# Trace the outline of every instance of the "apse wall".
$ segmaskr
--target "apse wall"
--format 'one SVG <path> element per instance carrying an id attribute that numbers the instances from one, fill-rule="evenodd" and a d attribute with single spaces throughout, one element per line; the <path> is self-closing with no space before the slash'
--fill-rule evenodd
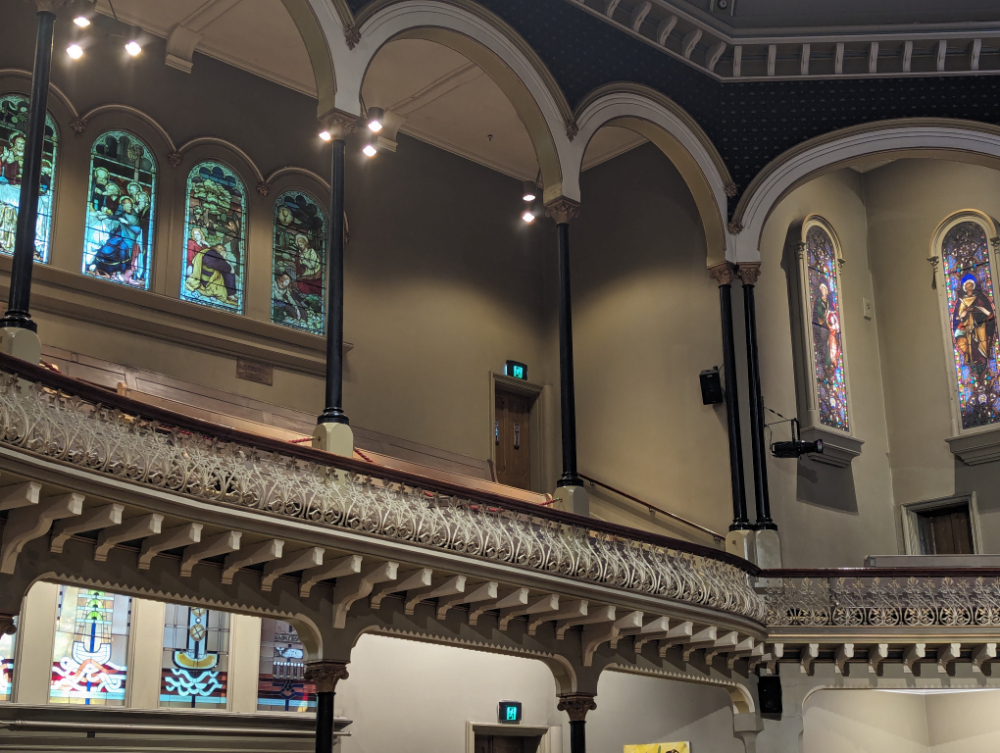
<path id="1" fill-rule="evenodd" d="M 817 178 L 791 192 L 775 208 L 765 226 L 760 247 L 762 266 L 756 292 L 762 387 L 765 406 L 789 418 L 797 415 L 796 374 L 794 317 L 791 301 L 797 294 L 797 273 L 793 246 L 798 243 L 801 223 L 809 214 L 818 214 L 827 220 L 840 239 L 845 263 L 841 270 L 843 334 L 854 436 L 864 441 L 861 454 L 845 469 L 803 458 L 799 461 L 767 457 L 773 517 L 782 533 L 783 565 L 794 567 L 861 566 L 866 555 L 897 552 L 892 507 L 892 479 L 887 458 L 889 443 L 885 423 L 879 332 L 876 326 L 881 306 L 876 304 L 874 320 L 865 319 L 862 300 L 874 298 L 862 176 L 851 170 L 841 170 Z M 790 425 L 768 412 L 769 440 L 790 439 Z"/>

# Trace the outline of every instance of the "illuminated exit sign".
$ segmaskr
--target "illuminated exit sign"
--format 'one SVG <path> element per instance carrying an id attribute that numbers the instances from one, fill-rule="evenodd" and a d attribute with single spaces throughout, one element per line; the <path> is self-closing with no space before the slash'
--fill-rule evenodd
<path id="1" fill-rule="evenodd" d="M 507 360 L 505 367 L 505 375 L 515 378 L 525 380 L 527 379 L 527 366 L 525 364 L 511 360 Z"/>
<path id="2" fill-rule="evenodd" d="M 498 705 L 498 719 L 500 723 L 520 723 L 522 716 L 522 706 L 521 702 L 513 701 L 500 701 Z"/>

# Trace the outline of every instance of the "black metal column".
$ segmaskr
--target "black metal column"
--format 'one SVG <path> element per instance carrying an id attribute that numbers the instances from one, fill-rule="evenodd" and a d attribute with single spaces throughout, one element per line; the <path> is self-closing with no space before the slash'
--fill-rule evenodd
<path id="1" fill-rule="evenodd" d="M 36 330 L 38 325 L 30 317 L 30 296 L 36 238 L 38 205 L 40 186 L 45 126 L 52 54 L 55 13 L 42 9 L 38 14 L 36 45 L 25 146 L 9 295 L 8 310 L 0 322 L 0 326 Z"/>
<path id="2" fill-rule="evenodd" d="M 571 753 L 586 753 L 585 720 L 578 721 L 570 721 L 570 749 Z"/>
<path id="3" fill-rule="evenodd" d="M 748 530 L 752 528 L 748 520 L 743 468 L 742 445 L 739 411 L 738 389 L 736 373 L 731 294 L 731 284 L 734 278 L 734 270 L 732 264 L 726 263 L 712 268 L 710 273 L 719 283 L 723 344 L 723 364 L 729 445 L 729 455 L 733 501 L 734 520 L 729 530 Z"/>
<path id="4" fill-rule="evenodd" d="M 347 662 L 316 661 L 307 663 L 305 675 L 305 681 L 315 684 L 317 699 L 315 749 L 316 753 L 330 753 L 333 747 L 335 726 L 334 709 L 335 690 L 338 681 L 349 677 L 347 670 Z"/>
<path id="5" fill-rule="evenodd" d="M 316 733 L 316 753 L 330 753 L 332 749 L 334 740 L 334 692 L 317 692 Z"/>
<path id="6" fill-rule="evenodd" d="M 332 141 L 332 164 L 330 218 L 330 230 L 328 240 L 328 303 L 326 377 L 326 394 L 325 409 L 318 419 L 318 423 L 332 423 L 349 424 L 349 420 L 343 409 L 343 336 L 344 288 L 344 201 L 345 141 L 341 136 Z"/>
<path id="7" fill-rule="evenodd" d="M 562 463 L 563 472 L 556 486 L 583 486 L 583 482 L 578 474 L 577 465 L 574 370 L 573 355 L 571 285 L 569 250 L 569 220 L 576 216 L 578 205 L 567 200 L 560 200 L 546 207 L 547 214 L 557 221 L 558 266 L 559 288 L 558 297 L 561 406 Z"/>
<path id="8" fill-rule="evenodd" d="M 755 305 L 755 283 L 759 275 L 759 265 L 741 265 L 739 272 L 743 285 L 750 409 L 752 447 L 756 508 L 755 529 L 777 529 L 776 524 L 771 520 L 766 458 L 766 446 L 764 434 L 765 419 L 760 376 L 759 357 Z"/>
<path id="9" fill-rule="evenodd" d="M 591 693 L 571 693 L 567 694 L 560 694 L 557 709 L 561 711 L 566 711 L 569 717 L 570 733 L 570 753 L 586 753 L 585 719 L 588 712 L 596 709 L 595 694 Z"/>

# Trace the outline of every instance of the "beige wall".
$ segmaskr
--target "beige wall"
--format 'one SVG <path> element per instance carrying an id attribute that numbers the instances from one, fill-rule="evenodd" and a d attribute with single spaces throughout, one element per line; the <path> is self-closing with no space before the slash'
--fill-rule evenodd
<path id="1" fill-rule="evenodd" d="M 988 690 L 954 694 L 941 694 L 926 696 L 926 708 L 929 737 L 929 753 L 993 753 L 1000 749 L 1000 726 L 997 721 L 996 709 L 1000 698 L 1000 691 Z"/>
<path id="2" fill-rule="evenodd" d="M 869 690 L 824 690 L 813 695 L 807 700 L 804 716 L 803 753 L 911 753 L 928 753 L 929 734 L 924 696 Z"/>

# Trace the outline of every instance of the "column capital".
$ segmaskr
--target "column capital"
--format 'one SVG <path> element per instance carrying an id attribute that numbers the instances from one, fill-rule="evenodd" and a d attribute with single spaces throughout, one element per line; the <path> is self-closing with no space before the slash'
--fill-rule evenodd
<path id="1" fill-rule="evenodd" d="M 755 285 L 760 277 L 760 268 L 761 264 L 758 262 L 745 262 L 739 264 L 736 272 L 744 286 Z"/>
<path id="2" fill-rule="evenodd" d="M 584 722 L 587 712 L 597 709 L 597 705 L 595 700 L 596 694 L 585 693 L 558 694 L 559 702 L 557 708 L 558 710 L 567 712 L 571 721 L 576 722 Z"/>
<path id="3" fill-rule="evenodd" d="M 334 139 L 342 140 L 356 132 L 358 128 L 359 117 L 339 110 L 333 110 L 320 119 L 322 126 L 331 134 Z"/>
<path id="4" fill-rule="evenodd" d="M 315 661 L 317 662 L 307 662 L 307 666 L 304 679 L 314 684 L 318 693 L 335 693 L 337 682 L 342 679 L 348 679 L 347 662 Z"/>
<path id="5" fill-rule="evenodd" d="M 36 5 L 38 12 L 44 12 L 55 13 L 60 8 L 70 4 L 74 0 L 29 0 L 27 1 Z"/>
<path id="6" fill-rule="evenodd" d="M 14 622 L 16 615 L 0 614 L 0 637 L 7 635 L 12 635 L 16 633 L 16 626 Z"/>
<path id="7" fill-rule="evenodd" d="M 730 285 L 736 277 L 736 266 L 730 262 L 725 262 L 709 267 L 708 271 L 711 278 L 715 280 L 721 286 Z"/>
<path id="8" fill-rule="evenodd" d="M 545 212 L 546 216 L 554 219 L 557 224 L 565 224 L 578 216 L 579 212 L 580 203 L 564 197 L 559 198 L 550 202 L 545 205 Z"/>

